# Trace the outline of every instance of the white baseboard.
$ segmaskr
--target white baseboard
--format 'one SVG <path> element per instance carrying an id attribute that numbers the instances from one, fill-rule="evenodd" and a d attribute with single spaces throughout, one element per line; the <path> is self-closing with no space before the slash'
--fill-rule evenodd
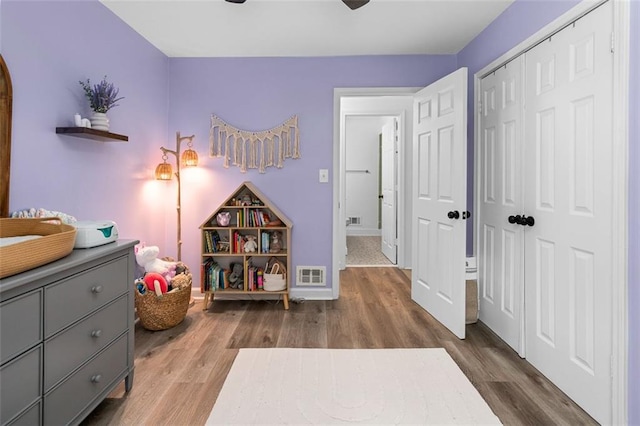
<path id="1" fill-rule="evenodd" d="M 333 300 L 332 288 L 296 288 L 298 287 L 290 289 L 289 299 L 310 300 Z M 255 295 L 256 299 L 265 300 L 277 300 L 281 298 L 281 295 L 277 294 L 270 294 L 262 292 L 258 294 L 225 294 L 221 293 L 216 293 L 215 300 L 252 300 Z M 204 294 L 200 292 L 199 288 L 192 287 L 192 297 L 197 300 L 204 300 Z"/>
<path id="2" fill-rule="evenodd" d="M 290 289 L 290 299 L 315 300 L 334 300 L 332 289 L 324 287 L 325 288 L 302 288 L 296 287 Z"/>
<path id="3" fill-rule="evenodd" d="M 347 226 L 346 231 L 346 235 L 349 236 L 381 236 L 381 231 L 380 229 L 370 228 L 365 228 L 351 227 Z"/>

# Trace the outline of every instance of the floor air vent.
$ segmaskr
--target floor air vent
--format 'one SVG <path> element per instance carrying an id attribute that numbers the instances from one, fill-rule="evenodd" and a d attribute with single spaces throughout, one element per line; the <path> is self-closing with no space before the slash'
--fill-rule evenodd
<path id="1" fill-rule="evenodd" d="M 297 266 L 297 279 L 296 286 L 320 286 L 324 287 L 326 284 L 326 267 L 322 266 Z"/>

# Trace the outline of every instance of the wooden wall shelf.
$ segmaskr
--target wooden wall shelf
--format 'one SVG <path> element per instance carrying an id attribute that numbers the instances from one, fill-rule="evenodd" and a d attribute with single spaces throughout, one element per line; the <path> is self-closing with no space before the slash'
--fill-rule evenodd
<path id="1" fill-rule="evenodd" d="M 71 136 L 91 139 L 105 142 L 114 141 L 121 141 L 128 142 L 128 136 L 113 133 L 105 131 L 82 127 L 56 127 L 56 133 Z"/>

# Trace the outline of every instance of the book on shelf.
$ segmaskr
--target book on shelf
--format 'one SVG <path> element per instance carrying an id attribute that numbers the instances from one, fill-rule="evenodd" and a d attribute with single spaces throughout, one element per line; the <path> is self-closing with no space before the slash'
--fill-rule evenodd
<path id="1" fill-rule="evenodd" d="M 223 290 L 225 289 L 224 284 L 224 275 L 225 271 L 223 268 L 219 268 L 219 269 L 217 272 L 217 280 L 218 288 Z"/>
<path id="2" fill-rule="evenodd" d="M 261 232 L 261 252 L 264 253 L 269 253 L 269 247 L 270 237 L 269 233 L 265 232 Z"/>
<path id="3" fill-rule="evenodd" d="M 223 289 L 227 289 L 230 287 L 229 282 L 229 276 L 231 272 L 230 269 L 226 268 L 225 267 L 223 274 Z"/>
<path id="4" fill-rule="evenodd" d="M 251 265 L 248 269 L 248 273 L 247 275 L 248 281 L 248 285 L 247 289 L 250 291 L 253 291 L 254 289 L 254 269 L 256 269 L 252 266 Z"/>
<path id="5" fill-rule="evenodd" d="M 206 252 L 211 253 L 218 252 L 218 243 L 220 242 L 220 238 L 219 233 L 215 230 L 211 231 L 204 231 L 205 239 L 205 246 Z"/>
<path id="6" fill-rule="evenodd" d="M 264 211 L 260 209 L 253 209 L 248 211 L 247 221 L 246 225 L 249 227 L 264 227 L 269 221 L 269 215 Z"/>
<path id="7" fill-rule="evenodd" d="M 214 288 L 212 288 L 212 282 L 211 271 L 218 265 L 213 259 L 209 258 L 203 261 L 201 265 L 201 292 L 214 291 Z"/>
<path id="8" fill-rule="evenodd" d="M 231 269 L 223 267 L 208 257 L 201 265 L 201 284 L 200 286 L 201 292 L 214 292 L 217 290 L 225 290 L 230 288 L 229 280 L 229 276 L 231 273 Z"/>

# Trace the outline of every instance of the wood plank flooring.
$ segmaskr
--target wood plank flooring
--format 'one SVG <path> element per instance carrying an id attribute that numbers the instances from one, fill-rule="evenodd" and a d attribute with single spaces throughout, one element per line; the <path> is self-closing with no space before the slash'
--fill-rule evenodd
<path id="1" fill-rule="evenodd" d="M 410 299 L 410 280 L 397 268 L 348 268 L 341 272 L 341 298 L 333 301 L 306 301 L 302 303 L 292 303 L 289 311 L 284 310 L 281 301 L 216 301 L 204 312 L 200 302 L 191 307 L 184 322 L 170 330 L 151 332 L 136 324 L 135 373 L 133 389 L 125 395 L 123 383 L 84 421 L 82 425 L 203 425 L 209 415 L 239 348 L 277 347 L 332 348 L 413 348 L 444 347 L 505 425 L 588 425 L 597 423 L 529 364 L 523 360 L 482 323 L 467 325 L 467 339 L 459 340 Z"/>

